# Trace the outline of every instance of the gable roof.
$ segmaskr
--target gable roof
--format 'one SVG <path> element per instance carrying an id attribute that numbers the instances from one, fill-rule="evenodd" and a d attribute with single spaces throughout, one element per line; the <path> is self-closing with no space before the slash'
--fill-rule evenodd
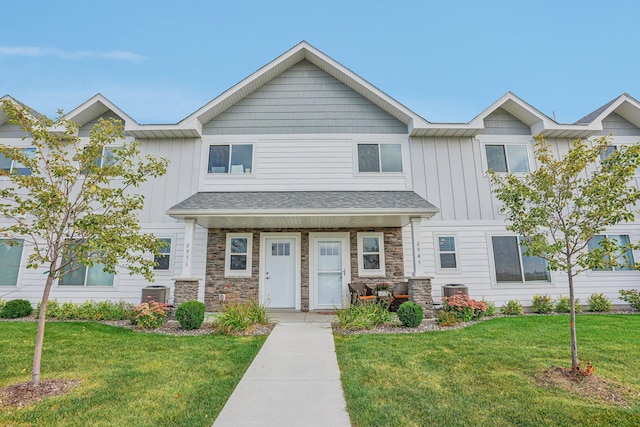
<path id="1" fill-rule="evenodd" d="M 9 101 L 23 108 L 28 110 L 31 115 L 35 118 L 41 117 L 41 114 L 35 110 L 29 107 L 25 104 L 19 101 L 7 94 L 1 97 L 0 98 L 0 103 L 4 101 Z M 0 126 L 8 121 L 8 117 L 7 116 L 2 108 L 0 108 Z"/>
<path id="2" fill-rule="evenodd" d="M 640 128 L 640 102 L 629 95 L 624 93 L 596 110 L 577 121 L 575 124 L 600 125 L 600 130 L 602 130 L 602 121 L 614 112 L 616 113 L 635 126 Z"/>

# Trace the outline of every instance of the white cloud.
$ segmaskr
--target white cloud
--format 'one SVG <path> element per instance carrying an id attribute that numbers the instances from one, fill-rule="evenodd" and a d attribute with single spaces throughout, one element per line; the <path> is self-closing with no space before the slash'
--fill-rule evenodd
<path id="1" fill-rule="evenodd" d="M 0 56 L 20 56 L 31 57 L 52 56 L 69 60 L 78 60 L 86 58 L 95 59 L 103 59 L 123 61 L 127 61 L 133 63 L 142 63 L 147 57 L 130 52 L 117 50 L 105 52 L 93 51 L 67 51 L 56 49 L 42 48 L 30 46 L 0 46 Z"/>

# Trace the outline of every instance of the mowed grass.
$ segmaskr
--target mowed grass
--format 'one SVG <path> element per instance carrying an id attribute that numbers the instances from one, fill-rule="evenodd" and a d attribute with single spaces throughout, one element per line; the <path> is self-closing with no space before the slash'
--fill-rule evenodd
<path id="1" fill-rule="evenodd" d="M 47 399 L 20 409 L 8 408 L 0 409 L 0 425 L 27 426 L 210 426 L 267 337 L 232 337 L 212 335 L 180 337 L 141 333 L 97 323 L 71 322 L 52 322 L 47 324 L 42 366 L 42 378 L 80 379 L 81 383 L 67 395 Z M 0 388 L 10 384 L 29 381 L 36 330 L 36 323 L 0 322 Z"/>
<path id="2" fill-rule="evenodd" d="M 627 407 L 606 403 L 555 387 L 545 388 L 536 381 L 546 369 L 554 366 L 571 367 L 569 316 L 529 316 L 493 319 L 464 329 L 413 334 L 335 336 L 336 347 L 349 414 L 354 426 L 594 426 L 640 426 L 640 315 L 581 315 L 576 319 L 580 360 L 591 362 L 595 368 L 595 374 L 626 390 Z"/>

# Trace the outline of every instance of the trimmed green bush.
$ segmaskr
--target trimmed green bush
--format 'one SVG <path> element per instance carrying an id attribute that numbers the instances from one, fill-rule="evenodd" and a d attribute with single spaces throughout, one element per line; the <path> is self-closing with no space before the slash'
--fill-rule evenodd
<path id="1" fill-rule="evenodd" d="M 176 320 L 177 320 L 183 329 L 188 330 L 198 329 L 201 327 L 204 320 L 205 310 L 205 304 L 198 301 L 188 301 L 179 305 L 175 313 Z"/>
<path id="2" fill-rule="evenodd" d="M 554 308 L 553 299 L 548 295 L 540 295 L 536 294 L 533 298 L 531 309 L 532 312 L 540 314 L 544 314 L 551 313 Z"/>
<path id="3" fill-rule="evenodd" d="M 441 326 L 453 326 L 459 323 L 461 323 L 461 319 L 453 312 L 449 311 L 441 310 L 438 315 L 438 324 Z"/>
<path id="4" fill-rule="evenodd" d="M 598 294 L 595 293 L 590 295 L 587 301 L 588 306 L 588 310 L 592 312 L 609 312 L 612 308 L 612 304 L 610 300 L 602 293 Z"/>
<path id="5" fill-rule="evenodd" d="M 521 303 L 517 300 L 509 300 L 505 305 L 501 307 L 501 311 L 503 314 L 510 315 L 520 315 L 524 314 L 524 309 Z"/>
<path id="6" fill-rule="evenodd" d="M 555 307 L 555 311 L 559 313 L 570 313 L 570 297 L 566 296 L 567 297 L 561 296 L 560 297 L 557 302 Z M 579 313 L 583 310 L 579 302 L 579 299 L 575 299 L 575 309 L 576 313 Z"/>
<path id="7" fill-rule="evenodd" d="M 33 308 L 28 300 L 22 299 L 17 299 L 15 300 L 11 300 L 5 303 L 0 313 L 0 317 L 10 319 L 26 317 L 32 314 Z"/>
<path id="8" fill-rule="evenodd" d="M 418 304 L 412 301 L 408 301 L 400 305 L 397 312 L 398 317 L 402 324 L 407 327 L 415 327 L 419 326 L 422 322 L 424 315 L 423 308 Z"/>
<path id="9" fill-rule="evenodd" d="M 619 290 L 620 295 L 619 299 L 629 303 L 631 307 L 637 311 L 640 311 L 640 293 L 636 288 L 631 290 Z"/>

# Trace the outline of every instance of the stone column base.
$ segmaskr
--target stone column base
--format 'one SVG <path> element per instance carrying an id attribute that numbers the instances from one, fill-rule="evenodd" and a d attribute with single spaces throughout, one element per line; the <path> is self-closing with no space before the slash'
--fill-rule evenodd
<path id="1" fill-rule="evenodd" d="M 422 277 L 411 277 L 413 278 L 408 278 L 409 300 L 423 306 L 425 318 L 433 318 L 434 314 L 434 309 L 433 305 L 432 292 L 431 279 Z"/>
<path id="2" fill-rule="evenodd" d="M 176 309 L 181 303 L 188 301 L 194 300 L 198 300 L 199 280 L 194 280 L 190 279 L 182 280 L 179 279 L 175 281 L 174 288 L 174 295 L 173 304 Z"/>

